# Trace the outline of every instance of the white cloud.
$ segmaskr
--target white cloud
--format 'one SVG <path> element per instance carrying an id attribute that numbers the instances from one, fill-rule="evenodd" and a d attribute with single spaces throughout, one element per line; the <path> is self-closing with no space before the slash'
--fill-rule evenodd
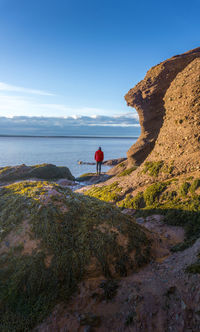
<path id="1" fill-rule="evenodd" d="M 31 89 L 17 86 L 12 85 L 4 83 L 5 82 L 0 82 L 0 91 L 15 92 L 31 94 L 43 96 L 53 96 L 54 94 L 44 91 L 35 89 Z"/>
<path id="2" fill-rule="evenodd" d="M 77 117 L 73 116 L 68 116 L 67 118 L 61 117 L 38 117 L 16 116 L 11 118 L 5 117 L 0 117 L 0 131 L 1 135 L 7 135 L 12 134 L 20 135 L 24 134 L 29 135 L 99 135 L 118 136 L 122 135 L 129 136 L 127 135 L 133 136 L 134 135 L 139 136 L 140 130 L 139 122 L 131 117 L 121 115 L 123 116 L 112 117 L 114 116 L 96 116 L 96 118 L 89 116 L 81 116 Z"/>
<path id="3" fill-rule="evenodd" d="M 115 112 L 112 110 L 108 110 L 99 108 L 89 107 L 70 107 L 64 104 L 54 103 L 45 103 L 39 102 L 32 96 L 21 96 L 9 95 L 0 93 L 0 116 L 10 117 L 19 116 L 56 117 L 61 117 L 65 118 L 72 117 L 75 119 L 77 119 L 82 116 L 88 116 L 93 117 L 93 120 L 99 116 L 108 116 Z M 124 119 L 126 116 L 138 119 L 136 112 L 132 111 L 129 115 L 125 114 Z M 119 113 L 118 115 L 114 115 L 115 118 L 119 117 Z"/>
<path id="4" fill-rule="evenodd" d="M 65 118 L 61 117 L 34 117 L 20 116 L 16 116 L 11 118 L 5 117 L 0 117 L 0 123 L 5 122 L 12 124 L 17 124 L 15 123 L 22 124 L 24 123 L 29 126 L 32 125 L 44 126 L 42 125 L 49 126 L 95 126 L 126 127 L 139 127 L 139 122 L 131 117 L 124 117 L 123 115 L 118 117 L 108 116 L 96 116 L 95 118 L 92 116 L 78 116 L 80 117 L 73 116 L 69 116 Z"/>

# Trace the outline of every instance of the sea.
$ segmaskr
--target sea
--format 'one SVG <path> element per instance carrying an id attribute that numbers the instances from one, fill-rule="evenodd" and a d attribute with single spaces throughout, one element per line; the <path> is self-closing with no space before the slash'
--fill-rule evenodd
<path id="1" fill-rule="evenodd" d="M 131 146 L 136 142 L 137 137 L 18 137 L 10 137 L 0 137 L 0 167 L 20 165 L 20 164 L 33 165 L 45 163 L 50 163 L 59 166 L 65 166 L 69 168 L 73 176 L 77 177 L 84 173 L 95 172 L 95 165 L 89 165 L 79 164 L 78 161 L 87 162 L 94 162 L 94 154 L 100 145 L 104 154 L 104 160 L 116 159 L 117 158 L 126 157 L 126 153 Z M 102 171 L 105 172 L 111 167 L 106 166 L 102 166 Z"/>

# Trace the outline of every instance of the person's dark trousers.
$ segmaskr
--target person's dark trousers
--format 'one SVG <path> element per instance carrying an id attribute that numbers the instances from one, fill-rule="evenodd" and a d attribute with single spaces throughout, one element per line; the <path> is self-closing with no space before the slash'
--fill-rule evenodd
<path id="1" fill-rule="evenodd" d="M 102 162 L 100 161 L 101 162 L 96 162 L 96 170 L 97 174 L 99 174 L 100 176 L 101 172 L 101 168 Z"/>

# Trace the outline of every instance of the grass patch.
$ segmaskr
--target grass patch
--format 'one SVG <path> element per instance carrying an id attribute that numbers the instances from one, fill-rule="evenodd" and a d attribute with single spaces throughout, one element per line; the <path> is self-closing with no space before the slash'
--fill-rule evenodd
<path id="1" fill-rule="evenodd" d="M 170 225 L 183 227 L 185 231 L 185 239 L 183 243 L 178 244 L 172 248 L 172 251 L 184 250 L 193 244 L 200 236 L 200 195 L 190 191 L 191 189 L 190 183 L 187 184 L 183 183 L 180 188 L 178 181 L 168 181 L 155 183 L 146 188 L 145 192 L 140 192 L 134 198 L 129 194 L 121 201 L 116 204 L 119 206 L 125 208 L 131 208 L 136 209 L 136 217 L 145 217 L 154 214 L 160 214 L 165 216 L 165 222 Z M 195 178 L 191 185 L 194 183 L 194 188 L 198 188 L 199 181 Z"/>
<path id="2" fill-rule="evenodd" d="M 78 177 L 80 178 L 93 176 L 97 173 L 85 173 L 81 175 Z"/>
<path id="3" fill-rule="evenodd" d="M 122 172 L 118 175 L 120 177 L 129 175 L 138 168 L 135 166 L 134 167 L 127 169 Z"/>
<path id="4" fill-rule="evenodd" d="M 144 163 L 143 173 L 145 174 L 147 173 L 151 176 L 157 177 L 160 171 L 164 164 L 164 162 L 162 161 L 156 161 L 154 162 L 152 161 L 148 161 Z"/>
<path id="5" fill-rule="evenodd" d="M 125 167 L 125 162 L 121 162 L 123 163 L 118 164 L 118 167 L 122 167 L 121 168 Z"/>
<path id="6" fill-rule="evenodd" d="M 90 197 L 94 197 L 107 202 L 117 202 L 121 197 L 121 192 L 122 188 L 118 186 L 118 182 L 115 182 L 109 185 L 98 187 L 94 187 L 84 192 L 84 194 L 90 196 Z"/>
<path id="7" fill-rule="evenodd" d="M 196 263 L 192 264 L 186 268 L 186 272 L 194 274 L 200 274 L 200 258 Z"/>
<path id="8" fill-rule="evenodd" d="M 196 190 L 200 187 L 200 179 L 195 179 L 192 183 L 189 189 L 190 192 L 194 194 Z"/>
<path id="9" fill-rule="evenodd" d="M 159 182 L 151 185 L 145 190 L 144 195 L 144 200 L 146 204 L 146 206 L 150 206 L 153 205 L 159 201 L 159 197 L 162 192 L 163 192 L 166 187 L 166 183 L 160 183 Z"/>
<path id="10" fill-rule="evenodd" d="M 125 199 L 121 201 L 117 204 L 119 207 L 126 208 L 135 209 L 139 209 L 143 207 L 144 207 L 144 197 L 142 192 L 140 192 L 134 197 L 133 198 L 130 194 L 126 195 Z"/>
<path id="11" fill-rule="evenodd" d="M 200 274 L 200 252 L 198 255 L 198 258 L 196 262 L 190 265 L 186 268 L 186 272 L 194 274 Z"/>
<path id="12" fill-rule="evenodd" d="M 189 182 L 186 182 L 182 183 L 182 184 L 180 188 L 179 193 L 182 197 L 186 197 L 188 193 L 190 187 L 190 183 Z"/>
<path id="13" fill-rule="evenodd" d="M 164 163 L 164 161 L 148 161 L 144 163 L 144 167 L 142 172 L 145 174 L 147 174 L 154 177 L 158 177 L 158 176 L 161 171 L 168 174 L 172 174 L 172 173 L 174 169 L 173 161 L 172 161 L 168 164 Z"/>
<path id="14" fill-rule="evenodd" d="M 87 181 L 91 179 L 92 177 L 96 176 L 96 173 L 85 173 L 76 178 L 76 181 L 82 182 L 83 181 Z"/>

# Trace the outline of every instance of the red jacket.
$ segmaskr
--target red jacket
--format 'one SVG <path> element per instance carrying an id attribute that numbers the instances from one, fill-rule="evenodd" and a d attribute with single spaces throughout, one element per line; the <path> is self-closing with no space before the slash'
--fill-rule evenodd
<path id="1" fill-rule="evenodd" d="M 101 150 L 97 150 L 95 153 L 95 159 L 98 163 L 99 162 L 103 161 L 104 157 L 104 155 L 102 151 Z"/>

